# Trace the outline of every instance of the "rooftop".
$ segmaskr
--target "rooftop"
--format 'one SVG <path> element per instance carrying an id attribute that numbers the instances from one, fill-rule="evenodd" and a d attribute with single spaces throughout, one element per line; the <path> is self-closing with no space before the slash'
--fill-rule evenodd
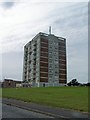
<path id="1" fill-rule="evenodd" d="M 39 32 L 35 37 L 24 46 L 25 48 L 29 43 L 30 45 L 30 42 L 41 36 L 48 37 L 49 36 L 53 36 L 58 37 L 56 38 L 63 41 L 67 40 L 65 38 L 56 36 L 53 34 L 48 34 L 41 32 Z"/>

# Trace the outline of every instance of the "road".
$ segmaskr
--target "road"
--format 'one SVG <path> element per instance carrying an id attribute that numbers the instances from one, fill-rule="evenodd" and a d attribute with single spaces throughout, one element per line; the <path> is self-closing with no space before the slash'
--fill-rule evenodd
<path id="1" fill-rule="evenodd" d="M 66 109 L 60 108 L 56 108 L 48 106 L 38 104 L 34 103 L 30 103 L 18 100 L 12 99 L 3 98 L 2 102 L 3 104 L 3 117 L 6 117 L 4 116 L 9 117 L 7 116 L 12 117 L 12 116 L 14 117 L 15 115 L 15 118 L 18 117 L 16 118 L 20 117 L 18 118 L 22 117 L 25 118 L 23 117 L 28 118 L 28 117 L 31 118 L 50 118 L 50 116 L 53 116 L 53 118 L 67 119 L 72 118 L 85 118 L 85 119 L 90 117 L 90 114 L 89 113 L 85 113 L 77 111 Z M 12 105 L 12 106 L 8 106 L 4 104 Z M 16 107 L 11 107 L 14 105 L 14 106 L 18 106 L 18 108 Z"/>
<path id="2" fill-rule="evenodd" d="M 4 104 L 2 106 L 2 118 L 51 118 L 53 117 L 43 114 L 34 112 L 23 109 L 17 107 Z"/>
<path id="3" fill-rule="evenodd" d="M 1 120 L 2 116 L 2 103 L 0 98 L 0 120 Z"/>

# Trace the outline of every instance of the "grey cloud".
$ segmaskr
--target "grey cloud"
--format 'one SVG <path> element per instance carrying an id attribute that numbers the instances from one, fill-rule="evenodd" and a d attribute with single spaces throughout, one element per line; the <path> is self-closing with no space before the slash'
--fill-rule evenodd
<path id="1" fill-rule="evenodd" d="M 10 8 L 14 6 L 15 2 L 3 2 L 3 5 L 2 3 L 3 8 L 9 9 Z"/>
<path id="2" fill-rule="evenodd" d="M 71 28 L 69 27 L 75 28 L 82 27 L 88 24 L 88 14 L 87 5 L 85 4 L 80 5 L 82 6 L 78 5 L 78 6 L 73 5 L 73 7 L 70 7 L 70 6 L 66 8 L 64 8 L 66 9 L 62 11 L 58 10 L 58 13 L 57 11 L 56 15 L 55 14 L 54 12 L 54 16 L 56 16 L 60 16 L 58 17 L 56 17 L 54 20 L 53 24 L 56 24 L 58 26 L 63 27 L 67 27 Z M 62 16 L 59 15 L 60 13 L 61 15 Z M 52 16 L 53 18 L 53 15 Z"/>

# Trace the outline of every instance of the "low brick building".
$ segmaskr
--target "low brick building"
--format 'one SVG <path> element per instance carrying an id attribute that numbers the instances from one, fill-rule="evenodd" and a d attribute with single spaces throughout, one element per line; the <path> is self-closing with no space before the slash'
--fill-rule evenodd
<path id="1" fill-rule="evenodd" d="M 2 86 L 2 82 L 0 82 L 0 89 Z"/>
<path id="2" fill-rule="evenodd" d="M 23 81 L 18 81 L 10 79 L 4 79 L 4 81 L 2 83 L 2 87 L 5 88 L 14 88 L 18 85 L 16 84 L 21 84 L 22 82 Z"/>

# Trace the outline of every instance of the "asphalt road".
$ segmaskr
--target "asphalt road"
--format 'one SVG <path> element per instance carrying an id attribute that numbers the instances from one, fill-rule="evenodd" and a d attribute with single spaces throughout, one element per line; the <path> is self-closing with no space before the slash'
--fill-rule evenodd
<path id="1" fill-rule="evenodd" d="M 2 116 L 2 107 L 1 98 L 0 100 L 0 120 L 1 120 Z"/>
<path id="2" fill-rule="evenodd" d="M 51 118 L 53 117 L 49 116 L 43 114 L 30 111 L 23 109 L 17 107 L 4 104 L 2 104 L 2 118 Z"/>
<path id="3" fill-rule="evenodd" d="M 47 106 L 34 103 L 30 103 L 18 100 L 13 99 L 9 98 L 11 99 L 3 98 L 2 102 L 3 104 L 7 104 L 19 107 L 23 109 L 24 109 L 38 113 L 36 112 L 38 112 L 42 114 L 47 115 L 46 117 L 49 117 L 49 115 L 53 116 L 55 118 L 59 118 L 62 119 L 60 118 L 64 119 L 77 118 L 86 118 L 84 119 L 89 118 L 90 118 L 90 114 L 77 111 L 68 109 L 58 108 Z M 1 112 L 3 112 L 5 108 L 3 108 L 3 111 Z"/>

